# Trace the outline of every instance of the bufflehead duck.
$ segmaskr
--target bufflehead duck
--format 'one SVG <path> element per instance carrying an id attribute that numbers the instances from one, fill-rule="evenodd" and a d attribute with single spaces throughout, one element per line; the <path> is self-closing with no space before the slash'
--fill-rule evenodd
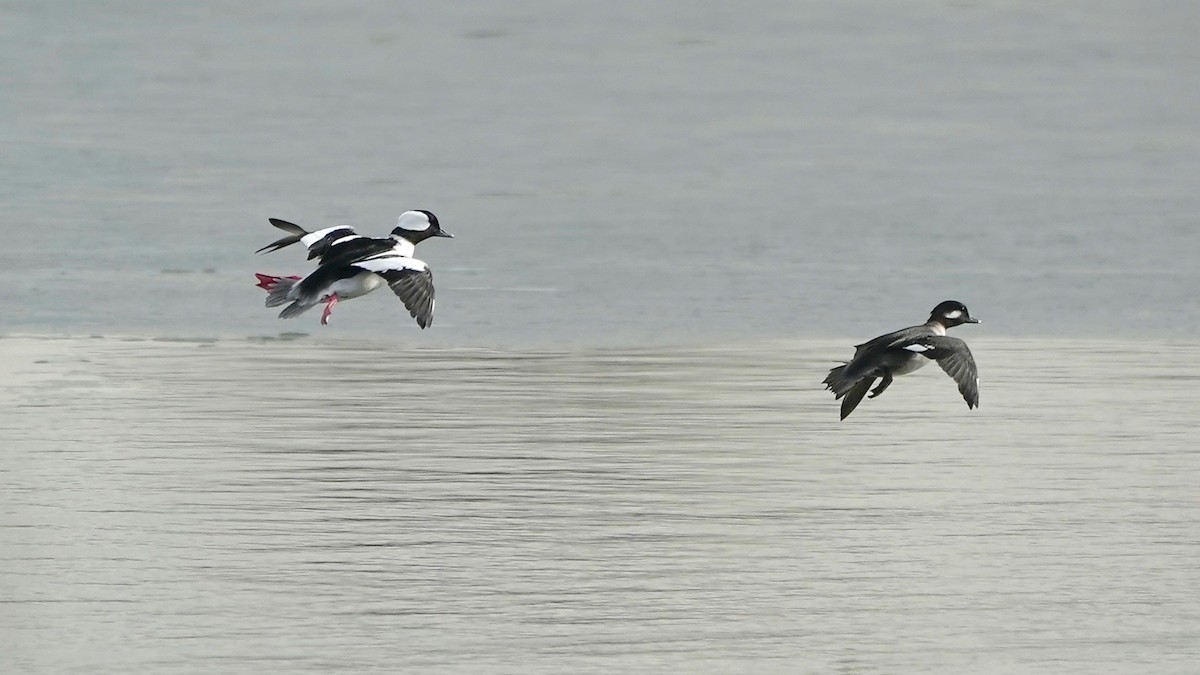
<path id="1" fill-rule="evenodd" d="M 970 409 L 979 406 L 978 379 L 976 364 L 966 343 L 959 339 L 945 336 L 947 329 L 966 323 L 981 323 L 976 319 L 971 317 L 966 306 L 956 301 L 944 301 L 934 308 L 925 324 L 899 330 L 857 345 L 855 354 L 851 361 L 832 369 L 824 381 L 827 389 L 835 392 L 835 399 L 842 399 L 840 419 L 845 419 L 857 406 L 877 378 L 883 378 L 878 387 L 871 391 L 870 398 L 878 397 L 891 384 L 894 376 L 906 374 L 923 367 L 929 360 L 935 360 L 947 374 L 957 382 L 958 389 Z"/>
<path id="2" fill-rule="evenodd" d="M 309 248 L 309 259 L 318 258 L 318 268 L 306 277 L 256 274 L 258 286 L 268 292 L 266 307 L 273 307 L 289 303 L 280 313 L 280 318 L 292 318 L 321 303 L 325 303 L 320 323 L 327 324 L 334 306 L 340 301 L 364 295 L 386 284 L 400 299 L 421 328 L 431 325 L 435 302 L 432 274 L 426 263 L 411 257 L 417 243 L 433 236 L 453 237 L 441 230 L 435 215 L 422 209 L 403 213 L 390 237 L 372 238 L 357 235 L 350 227 L 335 227 L 309 233 L 297 225 L 272 218 L 272 224 L 292 234 L 258 250 L 269 253 L 300 241 Z"/>
<path id="3" fill-rule="evenodd" d="M 442 230 L 435 214 L 426 210 L 410 210 L 400 215 L 396 226 L 388 237 L 377 238 L 358 235 L 352 228 L 345 226 L 327 228 L 309 233 L 299 225 L 275 218 L 268 219 L 272 225 L 291 234 L 257 250 L 256 253 L 273 252 L 300 241 L 309 249 L 308 260 L 316 258 L 321 265 L 337 259 L 351 261 L 386 252 L 393 252 L 411 257 L 415 249 L 415 245 L 431 237 L 442 237 L 453 238 L 452 234 Z"/>

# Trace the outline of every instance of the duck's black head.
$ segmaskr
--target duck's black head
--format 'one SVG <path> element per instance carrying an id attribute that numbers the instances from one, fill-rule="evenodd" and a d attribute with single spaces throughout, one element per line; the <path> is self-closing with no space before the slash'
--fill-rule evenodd
<path id="1" fill-rule="evenodd" d="M 391 233 L 392 237 L 402 238 L 415 245 L 420 242 L 431 237 L 444 237 L 453 238 L 453 235 L 442 230 L 437 217 L 430 211 L 418 209 L 405 212 L 399 216 L 397 226 Z"/>
<path id="2" fill-rule="evenodd" d="M 966 306 L 960 302 L 949 300 L 941 303 L 933 309 L 929 318 L 929 322 L 937 322 L 947 329 L 956 326 L 966 323 L 981 323 L 976 319 L 971 317 Z"/>

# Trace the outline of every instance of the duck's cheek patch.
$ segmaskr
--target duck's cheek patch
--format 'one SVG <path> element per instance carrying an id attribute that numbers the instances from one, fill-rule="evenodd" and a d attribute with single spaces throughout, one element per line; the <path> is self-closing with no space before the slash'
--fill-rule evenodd
<path id="1" fill-rule="evenodd" d="M 961 310 L 953 310 L 953 311 L 946 313 L 945 316 L 948 319 L 957 319 L 961 317 L 963 313 Z"/>

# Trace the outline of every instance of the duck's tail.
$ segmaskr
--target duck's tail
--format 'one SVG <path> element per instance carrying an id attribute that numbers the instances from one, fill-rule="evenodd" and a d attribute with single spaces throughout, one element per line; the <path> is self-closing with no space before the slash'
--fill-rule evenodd
<path id="1" fill-rule="evenodd" d="M 872 377 L 853 377 L 845 372 L 848 364 L 843 364 L 832 369 L 823 382 L 828 390 L 834 392 L 835 399 L 842 399 L 840 414 L 843 421 L 855 409 L 870 389 L 876 378 Z"/>
<path id="2" fill-rule="evenodd" d="M 306 303 L 301 299 L 294 301 L 280 312 L 279 317 L 283 319 L 288 319 L 296 317 L 315 306 L 319 303 Z M 326 315 L 323 319 L 322 323 L 327 323 L 328 319 Z M 276 304 L 281 304 L 287 301 L 286 297 L 285 299 Z"/>
<path id="3" fill-rule="evenodd" d="M 832 369 L 823 381 L 827 389 L 834 392 L 835 398 L 840 399 L 852 388 L 857 380 L 847 376 L 846 372 L 847 364 L 843 364 Z"/>

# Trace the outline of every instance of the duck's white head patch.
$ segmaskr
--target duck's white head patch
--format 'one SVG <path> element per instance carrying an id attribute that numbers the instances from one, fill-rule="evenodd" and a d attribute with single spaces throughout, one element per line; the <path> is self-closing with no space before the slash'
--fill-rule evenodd
<path id="1" fill-rule="evenodd" d="M 431 225 L 428 215 L 420 211 L 407 211 L 400 215 L 397 223 L 397 227 L 407 230 L 414 231 L 423 231 L 429 228 Z"/>

